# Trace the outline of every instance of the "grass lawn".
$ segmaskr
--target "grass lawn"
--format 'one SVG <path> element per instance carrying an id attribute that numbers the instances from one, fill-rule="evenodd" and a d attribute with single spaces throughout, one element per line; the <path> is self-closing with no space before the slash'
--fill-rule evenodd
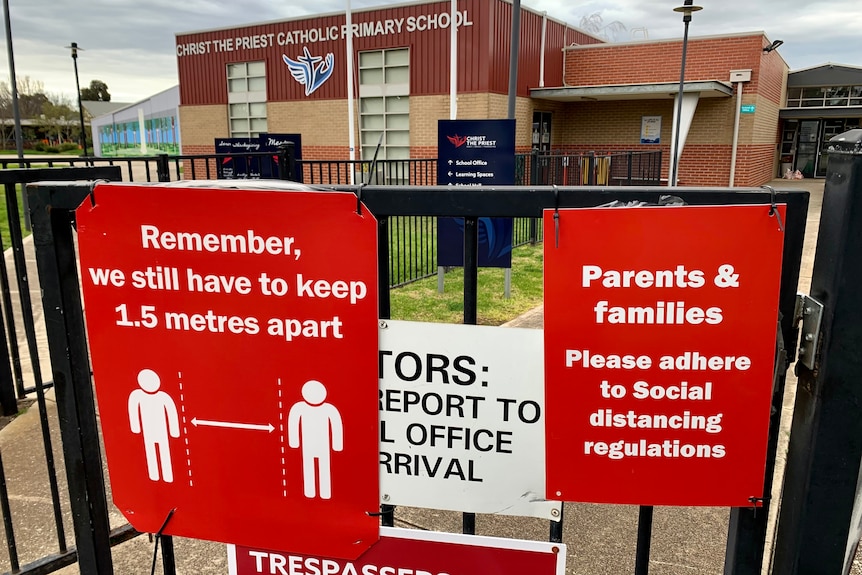
<path id="1" fill-rule="evenodd" d="M 480 268 L 478 275 L 478 303 L 477 324 L 495 326 L 513 319 L 529 310 L 542 304 L 543 290 L 543 246 L 539 244 L 534 246 L 526 245 L 513 249 L 511 299 L 504 299 L 504 269 Z M 448 323 L 463 323 L 463 268 L 457 268 L 445 274 L 445 294 L 437 293 L 437 277 L 428 278 L 390 290 L 391 319 Z"/>
<path id="2" fill-rule="evenodd" d="M 9 231 L 9 223 L 7 211 L 5 192 L 5 188 L 0 187 L 0 237 L 2 237 L 2 245 L 3 249 L 11 247 L 11 241 Z M 24 238 L 31 233 L 24 229 L 23 188 L 19 184 L 17 197 L 18 201 L 18 209 L 20 220 L 20 225 Z"/>

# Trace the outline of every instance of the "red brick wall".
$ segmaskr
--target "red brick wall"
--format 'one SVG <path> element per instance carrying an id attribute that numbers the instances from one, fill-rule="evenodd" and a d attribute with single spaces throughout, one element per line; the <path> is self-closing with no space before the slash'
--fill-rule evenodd
<path id="1" fill-rule="evenodd" d="M 566 48 L 565 65 L 565 86 L 620 85 L 679 81 L 682 46 L 681 40 L 617 44 L 599 44 Z M 729 80 L 729 71 L 735 69 L 752 69 L 752 80 L 746 87 L 747 91 L 757 92 L 759 88 L 759 72 L 766 38 L 762 35 L 689 38 L 687 51 L 686 80 Z"/>

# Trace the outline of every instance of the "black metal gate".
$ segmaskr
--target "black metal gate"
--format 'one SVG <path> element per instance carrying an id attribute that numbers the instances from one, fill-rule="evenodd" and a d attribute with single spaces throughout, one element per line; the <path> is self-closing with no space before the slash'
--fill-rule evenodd
<path id="1" fill-rule="evenodd" d="M 74 240 L 74 209 L 91 194 L 90 184 L 42 182 L 28 188 L 51 360 L 75 529 L 77 559 L 83 574 L 112 574 L 111 539 L 129 535 L 128 530 L 112 533 L 108 519 L 108 508 L 89 367 Z M 393 219 L 417 216 L 456 216 L 465 218 L 465 268 L 464 323 L 476 323 L 477 310 L 477 262 L 475 256 L 479 217 L 539 218 L 544 208 L 598 206 L 614 200 L 657 203 L 668 188 L 629 188 L 515 187 L 475 189 L 468 192 L 440 187 L 384 187 L 366 186 L 361 189 L 362 200 L 379 220 L 378 273 L 381 318 L 390 318 L 389 244 L 386 240 Z M 673 192 L 689 204 L 698 205 L 787 203 L 787 216 L 780 299 L 780 341 L 796 342 L 797 328 L 793 320 L 808 205 L 808 192 L 774 192 L 760 189 L 679 189 Z M 740 575 L 760 573 L 770 501 L 766 501 L 763 508 L 732 509 L 726 552 L 725 573 Z M 764 480 L 764 492 L 769 494 L 772 480 L 786 368 L 794 359 L 794 350 L 776 349 L 776 376 L 769 439 L 768 465 Z M 654 509 L 642 506 L 638 514 L 636 549 L 631 568 L 635 574 L 648 574 Z M 565 540 L 566 524 L 579 522 L 578 516 L 550 523 L 548 530 L 551 542 Z M 165 537 L 164 572 L 174 573 L 173 542 Z M 462 528 L 467 534 L 481 531 L 473 514 L 464 514 Z M 30 565 L 23 573 L 48 573 L 62 565 L 54 563 L 50 569 Z M 393 508 L 384 505 L 382 521 L 390 526 L 393 522 Z M 590 548 L 576 552 L 590 554 Z"/>

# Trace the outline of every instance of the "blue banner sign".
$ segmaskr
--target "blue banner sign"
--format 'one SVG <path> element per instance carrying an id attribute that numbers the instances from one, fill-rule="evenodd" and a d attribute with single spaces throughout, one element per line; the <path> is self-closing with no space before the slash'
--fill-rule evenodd
<path id="1" fill-rule="evenodd" d="M 438 185 L 462 186 L 513 185 L 515 177 L 515 120 L 438 120 L 438 166 L 437 179 Z M 479 267 L 511 267 L 513 224 L 511 218 L 479 218 Z M 438 218 L 437 241 L 437 254 L 438 266 L 462 266 L 464 261 L 463 244 L 463 218 Z"/>

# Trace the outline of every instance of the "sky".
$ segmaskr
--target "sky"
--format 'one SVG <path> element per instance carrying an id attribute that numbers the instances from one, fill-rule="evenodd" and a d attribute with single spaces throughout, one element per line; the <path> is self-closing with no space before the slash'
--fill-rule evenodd
<path id="1" fill-rule="evenodd" d="M 347 7 L 347 0 L 65 0 L 7 0 L 9 5 L 16 75 L 44 83 L 45 93 L 75 97 L 75 78 L 71 52 L 66 46 L 75 41 L 84 51 L 79 53 L 78 66 L 82 88 L 95 78 L 106 82 L 114 101 L 135 102 L 177 84 L 175 33 L 187 32 L 342 11 Z M 778 50 L 793 71 L 828 62 L 862 67 L 862 1 L 852 0 L 694 0 L 705 9 L 693 15 L 689 37 L 756 31 L 764 31 L 771 40 L 782 39 L 785 43 Z M 605 25 L 620 21 L 626 28 L 615 35 L 618 42 L 644 38 L 644 29 L 650 40 L 683 37 L 682 15 L 672 11 L 682 0 L 605 0 L 582 2 L 567 0 L 521 0 L 523 5 L 575 26 L 585 17 L 597 13 Z M 351 0 L 352 9 L 405 3 L 388 0 Z M 0 81 L 10 82 L 8 55 L 0 55 Z"/>

